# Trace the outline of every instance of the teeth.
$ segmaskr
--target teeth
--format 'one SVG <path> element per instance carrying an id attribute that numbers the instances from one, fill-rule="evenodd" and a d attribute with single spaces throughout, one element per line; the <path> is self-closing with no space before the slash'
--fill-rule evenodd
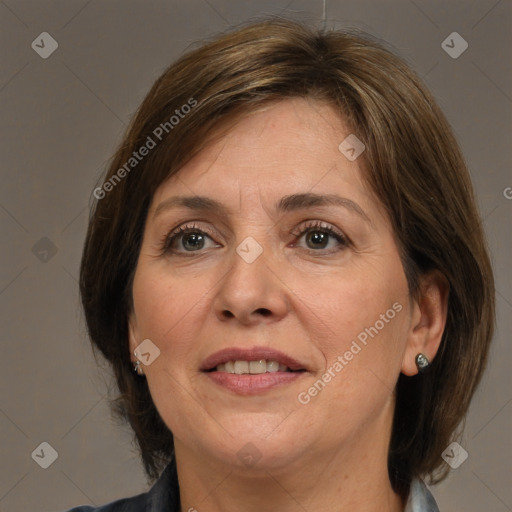
<path id="1" fill-rule="evenodd" d="M 276 361 L 268 361 L 267 364 L 267 372 L 275 372 L 279 371 L 279 363 Z"/>
<path id="2" fill-rule="evenodd" d="M 265 360 L 261 360 L 257 361 L 250 361 L 249 364 L 249 373 L 252 374 L 260 374 L 265 373 L 267 369 L 267 365 Z"/>
<path id="3" fill-rule="evenodd" d="M 235 361 L 234 364 L 234 373 L 237 374 L 245 374 L 249 373 L 249 362 L 247 361 Z"/>
<path id="4" fill-rule="evenodd" d="M 216 367 L 216 371 L 238 374 L 261 374 L 269 372 L 286 371 L 290 371 L 286 365 L 280 364 L 276 361 L 272 360 L 267 361 L 263 359 L 255 361 L 241 361 L 243 360 L 230 361 L 220 364 Z"/>

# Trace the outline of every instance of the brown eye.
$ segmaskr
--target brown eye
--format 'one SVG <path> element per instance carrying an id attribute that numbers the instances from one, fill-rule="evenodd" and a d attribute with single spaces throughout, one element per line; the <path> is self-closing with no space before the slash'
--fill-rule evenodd
<path id="1" fill-rule="evenodd" d="M 292 233 L 300 239 L 304 238 L 306 246 L 305 248 L 315 251 L 327 250 L 327 252 L 335 252 L 349 245 L 348 239 L 339 232 L 328 225 L 322 224 L 324 223 L 314 222 L 304 226 L 296 233 Z"/>

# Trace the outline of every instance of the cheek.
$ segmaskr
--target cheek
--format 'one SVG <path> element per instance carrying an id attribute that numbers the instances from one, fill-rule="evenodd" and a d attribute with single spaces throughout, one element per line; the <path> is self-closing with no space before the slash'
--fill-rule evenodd
<path id="1" fill-rule="evenodd" d="M 176 436 L 186 438 L 189 432 L 194 430 L 194 424 L 197 418 L 203 418 L 204 412 L 196 400 L 191 400 L 190 396 L 195 394 L 194 383 L 188 380 L 188 375 L 198 370 L 193 365 L 194 357 L 197 347 L 193 341 L 199 337 L 201 322 L 198 316 L 209 295 L 205 296 L 204 279 L 202 288 L 191 277 L 186 280 L 177 279 L 168 272 L 141 266 L 136 273 L 133 286 L 133 297 L 139 338 L 138 342 L 148 338 L 160 349 L 159 357 L 149 366 L 144 369 L 151 395 L 157 409 L 167 425 Z M 179 415 L 174 414 L 176 410 L 180 411 Z"/>
<path id="2" fill-rule="evenodd" d="M 379 337 L 388 337 L 393 340 L 400 338 L 399 333 L 403 333 L 405 314 L 408 297 L 406 281 L 400 266 L 397 272 L 379 272 L 379 270 L 362 272 L 339 272 L 337 276 L 330 275 L 311 281 L 295 282 L 294 292 L 304 305 L 304 313 L 316 324 L 310 328 L 318 333 L 318 343 L 329 353 L 342 351 L 350 341 L 359 338 L 364 343 L 365 337 L 371 339 L 371 334 Z M 380 345 L 372 348 L 385 348 Z"/>
<path id="3" fill-rule="evenodd" d="M 310 321 L 309 327 L 313 342 L 323 355 L 325 367 L 319 378 L 327 382 L 324 390 L 321 382 L 317 387 L 322 389 L 315 399 L 324 404 L 334 414 L 352 414 L 357 408 L 354 404 L 359 403 L 362 408 L 370 410 L 389 399 L 399 374 L 407 337 L 409 300 L 407 285 L 400 261 L 390 261 L 385 265 L 367 265 L 364 272 L 340 272 L 337 276 L 315 281 L 317 293 L 311 293 L 311 283 L 305 283 L 295 293 L 303 298 L 302 315 Z"/>
<path id="4" fill-rule="evenodd" d="M 189 351 L 194 350 L 193 339 L 201 324 L 197 317 L 201 312 L 208 299 L 208 283 L 203 279 L 189 277 L 185 279 L 176 279 L 168 272 L 159 271 L 157 275 L 152 275 L 150 269 L 142 267 L 135 275 L 133 290 L 133 296 L 138 332 L 140 340 L 148 338 L 159 347 L 162 355 L 172 351 L 172 358 L 167 359 L 171 365 L 183 359 L 187 360 L 186 356 Z"/>

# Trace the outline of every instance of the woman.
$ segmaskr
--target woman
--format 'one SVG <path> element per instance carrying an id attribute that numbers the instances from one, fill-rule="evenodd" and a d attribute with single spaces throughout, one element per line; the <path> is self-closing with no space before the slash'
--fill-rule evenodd
<path id="1" fill-rule="evenodd" d="M 294 22 L 273 20 L 246 26 L 191 51 L 166 70 L 145 98 L 112 162 L 104 183 L 93 192 L 97 200 L 89 225 L 81 267 L 80 289 L 91 341 L 113 365 L 120 392 L 116 408 L 134 430 L 148 476 L 158 480 L 148 493 L 97 508 L 83 507 L 74 511 L 259 511 L 324 510 L 433 512 L 438 509 L 422 478 L 434 483 L 445 477 L 448 467 L 440 456 L 453 439 L 484 369 L 494 324 L 494 291 L 491 267 L 467 169 L 448 122 L 425 87 L 403 61 L 371 39 L 334 31 L 316 31 Z"/>

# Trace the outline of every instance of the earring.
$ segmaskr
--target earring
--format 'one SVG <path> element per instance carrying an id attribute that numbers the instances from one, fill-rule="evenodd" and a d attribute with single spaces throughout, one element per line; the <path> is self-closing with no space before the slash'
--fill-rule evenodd
<path id="1" fill-rule="evenodd" d="M 141 368 L 141 364 L 140 360 L 137 359 L 134 364 L 134 366 L 133 368 L 136 374 L 140 376 L 144 375 L 144 372 L 142 366 Z M 134 352 L 135 357 L 137 357 L 136 352 Z"/>
<path id="2" fill-rule="evenodd" d="M 415 362 L 418 369 L 419 373 L 424 373 L 428 368 L 430 364 L 429 360 L 428 359 L 424 354 L 420 353 L 416 355 Z"/>

